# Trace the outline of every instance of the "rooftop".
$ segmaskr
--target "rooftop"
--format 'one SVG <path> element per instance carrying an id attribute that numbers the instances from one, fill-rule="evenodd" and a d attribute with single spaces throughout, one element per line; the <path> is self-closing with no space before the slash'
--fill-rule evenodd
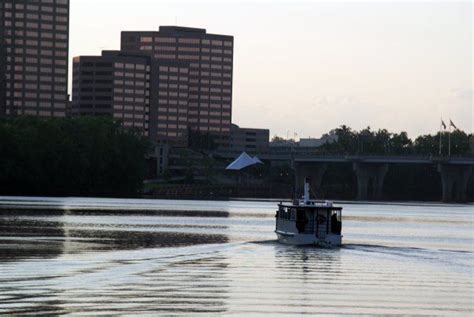
<path id="1" fill-rule="evenodd" d="M 158 31 L 122 31 L 122 34 L 138 33 L 142 33 L 153 34 L 158 33 L 166 35 L 168 34 L 171 35 L 194 36 L 198 37 L 205 36 L 209 36 L 219 38 L 223 37 L 232 40 L 234 36 L 228 35 L 207 33 L 206 29 L 180 26 L 160 26 Z"/>
<path id="2" fill-rule="evenodd" d="M 206 29 L 198 28 L 187 27 L 177 26 L 160 26 L 159 28 L 159 32 L 168 33 L 182 32 L 183 33 L 197 33 L 206 34 Z"/>

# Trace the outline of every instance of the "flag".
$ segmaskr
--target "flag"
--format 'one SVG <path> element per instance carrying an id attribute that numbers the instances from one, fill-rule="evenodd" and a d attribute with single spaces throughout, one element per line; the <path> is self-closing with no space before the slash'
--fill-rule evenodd
<path id="1" fill-rule="evenodd" d="M 458 129 L 454 123 L 453 124 L 452 120 L 450 120 L 450 126 L 457 130 Z"/>
<path id="2" fill-rule="evenodd" d="M 441 119 L 441 124 L 444 130 L 446 130 L 447 127 L 444 121 Z"/>

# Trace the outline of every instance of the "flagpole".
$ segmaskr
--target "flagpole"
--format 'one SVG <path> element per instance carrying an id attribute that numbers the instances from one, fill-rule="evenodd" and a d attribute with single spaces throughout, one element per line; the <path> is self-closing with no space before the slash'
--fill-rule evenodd
<path id="1" fill-rule="evenodd" d="M 450 130 L 449 132 L 449 144 L 448 153 L 448 157 L 452 156 L 451 155 L 451 132 Z M 451 128 L 449 129 L 451 130 Z"/>
<path id="2" fill-rule="evenodd" d="M 443 122 L 441 117 L 440 127 L 439 134 L 439 156 L 443 155 L 442 154 L 442 122 Z"/>
<path id="3" fill-rule="evenodd" d="M 451 130 L 452 124 L 451 124 L 452 122 L 450 118 L 449 131 L 449 141 L 448 156 L 449 158 L 451 155 Z"/>

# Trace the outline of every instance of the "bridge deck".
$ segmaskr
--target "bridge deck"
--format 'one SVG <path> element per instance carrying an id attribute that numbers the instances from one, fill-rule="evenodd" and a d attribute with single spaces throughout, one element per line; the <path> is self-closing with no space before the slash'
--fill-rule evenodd
<path id="1" fill-rule="evenodd" d="M 418 155 L 408 156 L 406 155 L 402 156 L 392 155 L 388 156 L 378 155 L 326 155 L 310 153 L 297 153 L 293 154 L 289 153 L 264 153 L 260 155 L 256 155 L 262 160 L 277 161 L 291 161 L 293 160 L 298 163 L 314 163 L 318 162 L 323 163 L 354 163 L 405 164 L 442 164 L 465 165 L 474 165 L 474 156 L 456 157 L 422 156 Z M 241 153 L 227 152 L 218 153 L 219 156 L 230 159 L 236 158 Z"/>

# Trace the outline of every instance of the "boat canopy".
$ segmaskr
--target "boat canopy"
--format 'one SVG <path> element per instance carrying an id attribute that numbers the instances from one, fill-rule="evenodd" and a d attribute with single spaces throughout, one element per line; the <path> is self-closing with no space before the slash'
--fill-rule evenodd
<path id="1" fill-rule="evenodd" d="M 314 210 L 314 211 L 321 210 L 340 211 L 344 210 L 343 209 L 342 207 L 337 207 L 326 205 L 321 204 L 319 205 L 307 205 L 301 204 L 297 205 L 291 204 L 280 204 L 277 206 L 285 208 L 293 208 L 297 209 Z"/>

